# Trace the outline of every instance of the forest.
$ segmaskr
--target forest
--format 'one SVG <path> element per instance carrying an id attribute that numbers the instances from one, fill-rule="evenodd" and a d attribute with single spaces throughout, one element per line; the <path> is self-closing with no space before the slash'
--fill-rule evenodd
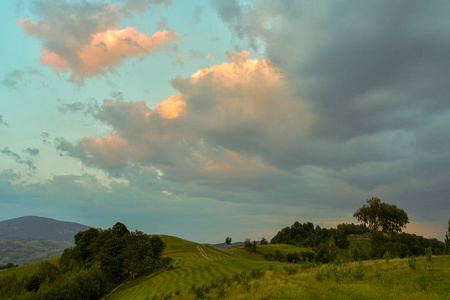
<path id="1" fill-rule="evenodd" d="M 31 276 L 25 275 L 20 280 L 15 276 L 5 277 L 0 282 L 0 299 L 40 299 L 44 300 L 55 299 L 98 299 L 105 295 L 126 278 L 134 279 L 136 276 L 151 272 L 168 264 L 170 259 L 161 257 L 166 245 L 158 236 L 149 236 L 140 231 L 134 231 L 130 232 L 124 224 L 118 222 L 112 227 L 105 230 L 93 228 L 75 234 L 75 247 L 65 249 L 59 261 L 59 266 L 47 261 L 40 263 L 37 271 Z"/>

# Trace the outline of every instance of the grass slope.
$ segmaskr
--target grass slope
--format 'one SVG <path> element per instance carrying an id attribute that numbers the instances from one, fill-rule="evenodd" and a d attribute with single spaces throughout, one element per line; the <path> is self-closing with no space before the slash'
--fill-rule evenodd
<path id="1" fill-rule="evenodd" d="M 333 264 L 303 269 L 299 265 L 295 266 L 297 273 L 291 274 L 285 270 L 279 270 L 267 271 L 261 278 L 242 280 L 229 280 L 216 287 L 208 287 L 201 293 L 204 299 L 257 299 L 261 300 L 282 299 L 393 299 L 449 299 L 450 291 L 450 256 L 433 257 L 434 262 L 432 267 L 424 257 L 418 258 L 415 269 L 410 268 L 408 259 L 396 259 L 389 261 L 366 261 L 361 264 L 353 262 L 337 265 Z M 187 290 L 180 293 L 156 297 L 156 299 L 199 299 L 199 293 L 191 290 Z M 293 269 L 294 265 L 286 268 Z"/>
<path id="2" fill-rule="evenodd" d="M 200 286 L 210 283 L 213 278 L 226 277 L 231 277 L 233 274 L 254 269 L 261 270 L 259 269 L 268 270 L 272 264 L 274 269 L 281 269 L 283 265 L 279 263 L 270 263 L 264 261 L 264 252 L 275 251 L 279 248 L 287 252 L 291 249 L 300 249 L 295 247 L 286 245 L 277 245 L 277 249 L 273 249 L 269 246 L 257 246 L 262 252 L 252 253 L 243 249 L 243 246 L 230 247 L 229 249 L 220 249 L 210 246 L 193 243 L 176 237 L 166 236 L 160 236 L 167 245 L 164 255 L 173 259 L 173 268 L 154 274 L 140 278 L 134 282 L 128 282 L 112 295 L 107 298 L 108 300 L 121 299 L 125 300 L 130 299 L 150 299 L 156 295 L 171 293 L 188 289 L 193 285 Z M 201 248 L 207 257 L 203 256 L 198 247 L 202 247 Z"/>
<path id="3" fill-rule="evenodd" d="M 417 259 L 417 265 L 414 270 L 410 268 L 407 259 L 394 259 L 390 261 L 364 261 L 362 267 L 362 279 L 355 279 L 358 263 L 346 262 L 338 266 L 326 265 L 307 268 L 301 266 L 264 261 L 264 253 L 274 253 L 277 249 L 284 254 L 308 250 L 286 245 L 274 245 L 258 246 L 258 253 L 252 253 L 239 246 L 222 249 L 201 245 L 174 237 L 161 236 L 167 246 L 164 256 L 173 258 L 173 267 L 138 279 L 134 282 L 128 282 L 107 298 L 108 300 L 123 299 L 151 299 L 165 295 L 172 295 L 172 299 L 197 299 L 198 297 L 191 291 L 191 287 L 209 286 L 212 280 L 225 277 L 232 278 L 233 274 L 245 272 L 249 273 L 252 269 L 267 271 L 263 277 L 246 282 L 229 282 L 216 288 L 210 288 L 205 297 L 212 299 L 218 298 L 231 299 L 390 299 L 447 299 L 450 292 L 450 256 L 435 257 L 432 269 L 424 257 Z M 353 240 L 350 246 L 364 251 L 369 241 Z M 291 268 L 299 269 L 297 273 L 293 275 L 286 272 Z M 198 247 L 202 248 L 207 257 L 203 256 Z"/>
<path id="4" fill-rule="evenodd" d="M 0 278 L 2 278 L 16 274 L 17 278 L 20 280 L 23 276 L 28 275 L 28 276 L 32 275 L 39 269 L 39 265 L 43 262 L 49 262 L 59 266 L 59 261 L 60 257 L 55 257 L 53 258 L 47 259 L 27 264 L 17 267 L 9 269 L 1 270 L 0 271 Z"/>

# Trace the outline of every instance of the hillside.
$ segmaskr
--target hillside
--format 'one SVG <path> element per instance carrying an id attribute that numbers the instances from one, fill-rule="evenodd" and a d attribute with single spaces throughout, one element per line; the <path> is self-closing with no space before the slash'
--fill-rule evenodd
<path id="1" fill-rule="evenodd" d="M 72 222 L 61 221 L 53 219 L 34 216 L 25 216 L 0 222 L 0 237 L 8 237 L 17 239 L 36 238 L 49 241 L 74 243 L 74 235 L 81 231 L 91 228 L 88 226 Z"/>
<path id="2" fill-rule="evenodd" d="M 71 247 L 72 245 L 66 242 L 58 242 L 50 241 L 34 238 L 19 239 L 7 237 L 0 237 L 0 265 L 3 265 L 9 262 L 12 262 L 16 264 L 21 265 L 53 257 L 60 256 L 65 248 Z"/>
<path id="3" fill-rule="evenodd" d="M 302 248 L 282 244 L 258 246 L 256 253 L 249 252 L 240 246 L 220 249 L 195 243 L 171 236 L 160 236 L 166 244 L 165 256 L 173 259 L 171 266 L 153 274 L 144 275 L 133 281 L 128 281 L 123 284 L 113 293 L 104 299 L 112 300 L 117 299 L 202 299 L 315 299 L 446 299 L 450 293 L 450 256 L 420 257 L 416 260 L 406 259 L 398 259 L 343 263 L 323 265 L 319 264 L 288 264 L 264 261 L 264 254 L 273 253 L 278 250 L 284 254 L 302 250 Z M 0 271 L 0 279 L 15 274 L 20 280 L 25 274 L 29 276 L 37 271 L 40 261 L 11 269 Z M 59 259 L 54 258 L 46 261 L 57 264 Z"/>
<path id="4" fill-rule="evenodd" d="M 209 299 L 355 299 L 446 299 L 450 291 L 450 256 L 431 257 L 431 264 L 425 257 L 417 258 L 414 269 L 410 268 L 411 262 L 407 259 L 395 259 L 388 261 L 365 261 L 360 264 L 356 262 L 324 265 L 304 264 L 287 264 L 264 261 L 264 254 L 273 253 L 278 250 L 284 254 L 301 251 L 306 249 L 282 244 L 259 246 L 256 253 L 249 252 L 241 246 L 220 249 L 198 244 L 170 236 L 161 236 L 167 246 L 164 255 L 173 259 L 172 267 L 154 274 L 144 276 L 133 282 L 127 282 L 106 299 L 198 299 L 203 297 Z M 355 241 L 353 247 L 366 247 L 366 241 Z M 260 273 L 251 270 L 260 270 Z"/>

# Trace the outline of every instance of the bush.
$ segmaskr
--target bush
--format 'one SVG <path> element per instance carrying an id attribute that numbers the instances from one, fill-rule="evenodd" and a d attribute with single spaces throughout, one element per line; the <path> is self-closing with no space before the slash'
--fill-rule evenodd
<path id="1" fill-rule="evenodd" d="M 365 274 L 364 271 L 363 266 L 363 262 L 361 261 L 359 261 L 353 273 L 354 279 L 357 280 L 362 280 Z"/>
<path id="2" fill-rule="evenodd" d="M 410 269 L 415 270 L 416 266 L 416 260 L 415 256 L 411 256 L 408 260 L 408 262 Z"/>
<path id="3" fill-rule="evenodd" d="M 285 271 L 287 275 L 293 275 L 297 273 L 298 272 L 298 268 L 296 267 L 285 267 L 284 270 Z"/>

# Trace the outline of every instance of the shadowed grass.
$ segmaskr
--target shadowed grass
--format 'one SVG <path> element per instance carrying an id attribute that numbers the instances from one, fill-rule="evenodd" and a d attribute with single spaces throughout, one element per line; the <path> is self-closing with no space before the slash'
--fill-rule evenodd
<path id="1" fill-rule="evenodd" d="M 2 278 L 16 274 L 17 278 L 20 280 L 23 276 L 28 275 L 28 276 L 33 274 L 39 269 L 39 265 L 43 262 L 49 262 L 59 266 L 59 261 L 60 257 L 57 257 L 48 259 L 36 262 L 27 264 L 14 268 L 2 270 L 0 270 L 0 278 Z"/>

